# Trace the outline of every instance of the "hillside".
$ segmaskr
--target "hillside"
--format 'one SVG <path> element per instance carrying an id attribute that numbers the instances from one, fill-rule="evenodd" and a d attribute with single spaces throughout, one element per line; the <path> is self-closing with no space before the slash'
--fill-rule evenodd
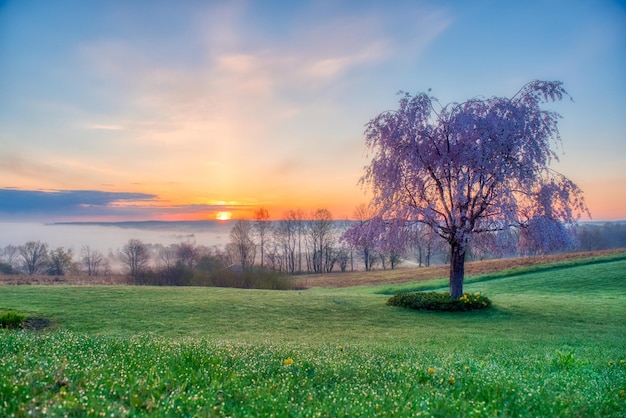
<path id="1" fill-rule="evenodd" d="M 362 271 L 342 273 L 335 273 L 299 276 L 297 280 L 298 285 L 305 288 L 314 287 L 345 287 L 369 285 L 394 284 L 442 278 L 447 278 L 449 274 L 449 265 L 440 265 L 438 266 L 411 268 L 401 268 L 394 270 L 378 270 L 367 272 Z M 465 275 L 477 275 L 530 266 L 595 257 L 612 254 L 626 253 L 626 249 L 607 250 L 586 252 L 576 252 L 543 256 L 466 262 L 465 267 Z"/>

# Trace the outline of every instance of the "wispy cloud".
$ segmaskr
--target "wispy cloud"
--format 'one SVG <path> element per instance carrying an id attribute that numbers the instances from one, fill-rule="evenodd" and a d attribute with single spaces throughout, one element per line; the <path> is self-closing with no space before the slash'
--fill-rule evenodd
<path id="1" fill-rule="evenodd" d="M 90 124 L 84 126 L 85 129 L 94 130 L 116 131 L 122 130 L 126 129 L 123 126 L 119 125 L 99 124 Z"/>
<path id="2" fill-rule="evenodd" d="M 285 23 L 284 32 L 269 33 L 260 29 L 254 15 L 243 3 L 232 2 L 205 10 L 194 22 L 199 41 L 189 43 L 187 53 L 195 59 L 166 60 L 142 40 L 101 39 L 81 45 L 81 55 L 97 75 L 126 95 L 118 101 L 131 110 L 123 122 L 111 122 L 110 126 L 124 126 L 128 147 L 144 148 L 141 159 L 194 187 L 244 189 L 241 193 L 249 195 L 254 187 L 261 195 L 267 184 L 324 181 L 320 176 L 308 176 L 302 168 L 301 180 L 266 177 L 280 161 L 307 160 L 313 164 L 342 159 L 342 165 L 360 173 L 363 164 L 358 153 L 349 162 L 334 149 L 346 148 L 340 144 L 360 136 L 364 119 L 347 127 L 346 109 L 340 110 L 347 96 L 356 90 L 366 90 L 371 86 L 354 87 L 361 74 L 405 58 L 406 53 L 414 59 L 450 24 L 447 15 L 426 10 L 420 14 L 400 17 L 400 22 L 408 23 L 410 36 L 395 27 L 395 15 L 380 15 L 367 9 L 336 15 L 329 14 L 328 19 L 309 21 L 304 13 Z M 172 161 L 185 161 L 185 165 L 169 170 Z M 206 167 L 207 157 L 222 164 Z M 121 155 L 136 155 L 136 149 Z M 97 125 L 102 130 L 109 123 Z M 389 89 L 392 95 L 397 85 Z"/>

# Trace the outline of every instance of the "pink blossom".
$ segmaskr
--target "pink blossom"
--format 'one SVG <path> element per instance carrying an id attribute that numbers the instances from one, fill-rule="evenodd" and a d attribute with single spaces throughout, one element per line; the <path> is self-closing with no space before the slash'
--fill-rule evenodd
<path id="1" fill-rule="evenodd" d="M 373 202 L 381 219 L 398 219 L 426 224 L 450 244 L 451 250 L 451 295 L 456 298 L 462 294 L 463 262 L 470 238 L 475 234 L 499 231 L 513 226 L 522 228 L 531 226 L 530 220 L 540 217 L 551 221 L 539 223 L 553 232 L 555 223 L 574 223 L 587 210 L 580 190 L 573 182 L 550 168 L 550 163 L 559 159 L 551 147 L 560 140 L 557 122 L 561 115 L 541 107 L 544 103 L 559 100 L 568 95 L 560 82 L 535 81 L 526 85 L 511 98 L 493 97 L 440 106 L 435 99 L 424 93 L 413 96 L 402 92 L 398 109 L 381 113 L 367 124 L 365 132 L 367 149 L 374 156 L 360 181 L 373 189 Z M 541 239 L 557 238 L 555 234 L 546 232 Z"/>

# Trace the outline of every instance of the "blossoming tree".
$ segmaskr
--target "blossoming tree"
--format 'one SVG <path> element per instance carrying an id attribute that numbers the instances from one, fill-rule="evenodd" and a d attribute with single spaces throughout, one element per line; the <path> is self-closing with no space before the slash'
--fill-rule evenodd
<path id="1" fill-rule="evenodd" d="M 360 182 L 373 189 L 373 203 L 381 216 L 387 219 L 402 219 L 428 225 L 450 245 L 450 294 L 454 299 L 463 295 L 464 264 L 466 251 L 473 235 L 503 230 L 512 227 L 531 227 L 535 230 L 528 237 L 539 237 L 545 242 L 539 243 L 553 249 L 553 240 L 562 240 L 563 224 L 574 223 L 587 211 L 581 191 L 572 181 L 550 168 L 550 163 L 559 159 L 552 146 L 561 141 L 557 124 L 560 114 L 541 108 L 544 103 L 557 101 L 569 96 L 560 82 L 535 81 L 526 85 L 512 97 L 475 98 L 462 103 L 452 103 L 442 106 L 425 92 L 413 96 L 403 92 L 397 110 L 383 112 L 368 123 L 365 132 L 367 149 L 372 158 Z M 543 233 L 537 233 L 536 228 L 543 229 Z"/>

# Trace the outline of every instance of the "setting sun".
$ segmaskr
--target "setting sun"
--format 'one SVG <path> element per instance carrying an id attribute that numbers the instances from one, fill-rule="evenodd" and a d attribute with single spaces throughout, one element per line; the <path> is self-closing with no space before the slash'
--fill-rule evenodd
<path id="1" fill-rule="evenodd" d="M 232 213 L 230 212 L 218 212 L 216 215 L 216 219 L 222 221 L 230 220 L 232 216 Z"/>

